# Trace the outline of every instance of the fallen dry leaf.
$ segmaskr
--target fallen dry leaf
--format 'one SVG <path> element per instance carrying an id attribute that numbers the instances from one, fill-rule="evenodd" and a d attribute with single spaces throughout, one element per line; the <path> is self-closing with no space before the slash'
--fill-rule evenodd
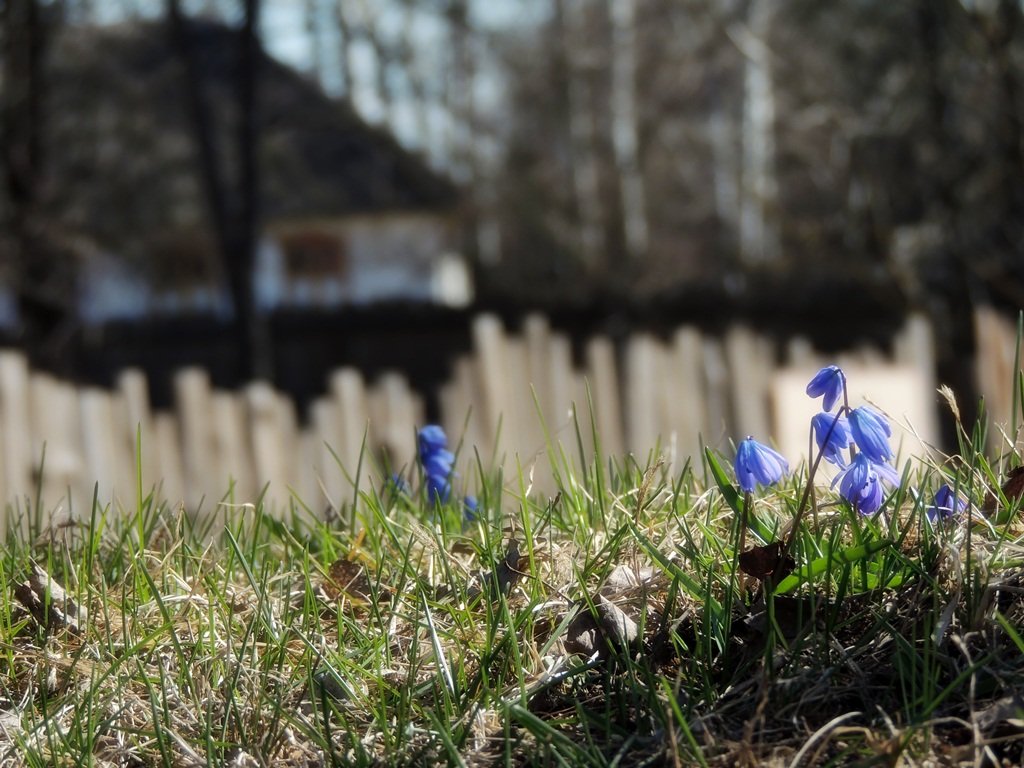
<path id="1" fill-rule="evenodd" d="M 1002 486 L 1002 494 L 1010 504 L 1024 497 L 1024 465 L 1022 465 L 1010 470 Z M 987 513 L 994 512 L 999 502 L 996 494 L 989 492 L 982 509 Z"/>
<path id="2" fill-rule="evenodd" d="M 624 649 L 633 645 L 639 637 L 639 628 L 636 622 L 610 600 L 598 593 L 593 600 L 594 611 L 588 610 L 586 605 L 582 606 L 580 612 L 569 624 L 563 641 L 566 651 L 591 657 L 596 653 L 599 658 L 606 657 L 611 646 Z"/>
<path id="3" fill-rule="evenodd" d="M 330 599 L 335 600 L 343 598 L 359 603 L 367 603 L 372 601 L 372 592 L 370 582 L 365 565 L 345 558 L 340 558 L 331 564 L 323 584 L 323 589 Z"/>
<path id="4" fill-rule="evenodd" d="M 66 628 L 75 634 L 79 634 L 87 613 L 67 593 L 64 588 L 49 575 L 43 568 L 35 564 L 28 580 L 14 586 L 13 591 L 16 599 L 24 606 L 40 625 L 51 631 Z"/>
<path id="5" fill-rule="evenodd" d="M 776 581 L 783 578 L 795 568 L 795 562 L 788 554 L 784 559 L 780 557 L 783 544 L 780 540 L 766 545 L 754 547 L 739 554 L 739 566 L 742 572 L 762 581 L 772 576 Z"/>

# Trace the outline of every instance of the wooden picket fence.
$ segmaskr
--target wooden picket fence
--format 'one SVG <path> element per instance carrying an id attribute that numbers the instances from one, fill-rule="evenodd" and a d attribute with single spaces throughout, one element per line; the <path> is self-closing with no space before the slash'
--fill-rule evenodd
<path id="1" fill-rule="evenodd" d="M 147 380 L 139 370 L 124 370 L 113 390 L 76 386 L 31 369 L 22 353 L 0 350 L 0 503 L 8 515 L 35 504 L 36 497 L 59 517 L 88 515 L 93 495 L 117 508 L 134 509 L 140 472 L 144 492 L 156 486 L 160 498 L 190 510 L 214 510 L 231 486 L 233 503 L 252 502 L 263 490 L 272 508 L 285 509 L 293 495 L 315 512 L 351 500 L 355 483 L 379 482 L 380 468 L 410 468 L 415 460 L 415 428 L 424 423 L 424 400 L 398 371 L 368 383 L 357 369 L 342 368 L 333 373 L 302 424 L 291 400 L 265 383 L 253 383 L 236 392 L 214 389 L 202 369 L 182 369 L 174 379 L 175 408 L 157 413 L 149 405 Z M 521 334 L 509 334 L 496 317 L 485 315 L 473 320 L 473 352 L 455 361 L 452 378 L 439 392 L 441 421 L 454 444 L 461 444 L 458 485 L 473 489 L 477 456 L 486 467 L 504 463 L 507 476 L 522 474 L 540 493 L 551 490 L 550 455 L 591 458 L 597 434 L 603 456 L 621 456 L 630 451 L 643 463 L 655 448 L 675 468 L 707 444 L 725 449 L 729 440 L 749 434 L 774 439 L 792 459 L 806 452 L 806 420 L 815 407 L 802 392 L 809 375 L 825 361 L 802 339 L 792 339 L 783 350 L 741 325 L 716 338 L 682 326 L 667 340 L 639 332 L 619 347 L 602 335 L 587 340 L 576 365 L 570 340 L 537 315 L 526 318 Z M 938 411 L 931 330 L 925 319 L 912 317 L 894 342 L 891 360 L 872 350 L 854 350 L 839 358 L 859 396 L 870 398 L 893 415 L 917 451 L 936 440 Z M 978 312 L 978 383 L 997 422 L 1009 422 L 1015 327 L 991 310 Z"/>

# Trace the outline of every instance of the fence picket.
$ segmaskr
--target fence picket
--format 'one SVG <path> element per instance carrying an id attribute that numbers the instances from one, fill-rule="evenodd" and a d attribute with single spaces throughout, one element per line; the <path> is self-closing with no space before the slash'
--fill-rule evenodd
<path id="1" fill-rule="evenodd" d="M 400 372 L 388 371 L 368 386 L 359 370 L 343 367 L 329 375 L 325 394 L 311 403 L 307 425 L 300 427 L 294 403 L 266 383 L 251 383 L 237 392 L 213 391 L 207 372 L 192 367 L 173 376 L 174 411 L 156 413 L 150 405 L 145 374 L 129 368 L 118 375 L 114 391 L 76 387 L 30 370 L 24 354 L 0 350 L 0 501 L 31 497 L 44 442 L 47 460 L 42 477 L 43 502 L 50 510 L 66 505 L 79 518 L 87 513 L 94 483 L 98 483 L 101 502 L 129 509 L 134 502 L 137 441 L 140 434 L 144 490 L 157 485 L 159 498 L 194 513 L 204 498 L 204 512 L 211 515 L 233 478 L 235 502 L 252 502 L 269 482 L 267 501 L 272 509 L 287 511 L 292 491 L 316 514 L 351 502 L 354 482 L 365 488 L 377 466 L 409 471 L 416 459 L 414 429 L 425 422 L 425 402 Z M 447 429 L 453 449 L 461 443 L 458 493 L 475 491 L 477 453 L 486 467 L 503 460 L 508 483 L 517 458 L 539 494 L 555 490 L 542 423 L 572 461 L 580 459 L 574 420 L 580 425 L 584 462 L 593 457 L 592 421 L 596 425 L 604 457 L 618 457 L 628 449 L 643 463 L 658 442 L 673 471 L 701 451 L 701 441 L 721 449 L 749 432 L 767 440 L 777 437 L 794 446 L 807 435 L 789 434 L 779 420 L 815 406 L 802 395 L 799 380 L 822 359 L 805 339 L 790 339 L 784 346 L 791 369 L 781 379 L 772 343 L 747 328 L 733 327 L 721 338 L 705 335 L 691 327 L 681 327 L 664 339 L 640 332 L 617 345 L 600 334 L 584 342 L 582 365 L 574 365 L 572 343 L 540 314 L 526 317 L 520 333 L 509 333 L 495 315 L 481 315 L 471 323 L 472 353 L 455 360 L 449 381 L 439 388 L 437 420 Z M 927 408 L 912 414 L 927 441 L 935 432 L 930 396 L 935 387 L 934 342 L 928 321 L 915 315 L 893 341 L 895 367 L 876 349 L 849 350 L 834 360 L 853 366 L 865 383 L 898 381 L 903 400 L 921 399 Z M 1012 324 L 989 310 L 977 314 L 978 382 L 993 416 L 1002 423 L 1010 419 L 1015 332 Z M 365 439 L 367 451 L 359 478 L 355 475 Z"/>

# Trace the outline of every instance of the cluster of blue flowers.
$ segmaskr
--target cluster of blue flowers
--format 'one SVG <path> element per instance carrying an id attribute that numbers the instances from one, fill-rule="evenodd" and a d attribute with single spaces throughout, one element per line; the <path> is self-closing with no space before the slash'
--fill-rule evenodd
<path id="1" fill-rule="evenodd" d="M 841 496 L 863 515 L 874 514 L 880 509 L 886 497 L 886 486 L 894 487 L 899 484 L 899 476 L 889 462 L 894 456 L 889 440 L 892 434 L 891 427 L 885 417 L 868 406 L 851 409 L 848 404 L 845 373 L 837 366 L 830 365 L 821 369 L 807 385 L 806 392 L 811 397 L 822 397 L 824 410 L 812 418 L 812 430 L 823 459 L 843 469 L 833 482 L 833 486 L 838 483 Z M 832 410 L 841 398 L 843 404 L 832 414 Z M 849 448 L 851 460 L 848 464 L 844 453 Z"/>
<path id="2" fill-rule="evenodd" d="M 893 431 L 884 416 L 868 406 L 849 408 L 845 374 L 837 365 L 823 367 L 811 380 L 805 390 L 810 397 L 822 397 L 823 411 L 811 419 L 812 432 L 822 457 L 842 470 L 832 483 L 839 486 L 839 493 L 861 515 L 874 515 L 883 505 L 887 495 L 886 488 L 899 486 L 900 477 L 890 462 L 895 456 L 889 441 Z M 779 481 L 788 471 L 788 463 L 778 452 L 748 436 L 738 447 L 735 463 L 737 479 L 741 488 L 750 494 L 758 485 L 769 486 Z M 965 510 L 968 505 L 945 484 L 936 495 L 933 505 L 925 511 L 932 522 L 953 517 Z"/>
<path id="3" fill-rule="evenodd" d="M 425 488 L 430 503 L 447 503 L 451 494 L 451 481 L 454 474 L 454 455 L 448 448 L 447 436 L 440 425 L 427 425 L 419 430 L 417 437 L 419 459 L 423 472 Z M 476 517 L 479 507 L 477 500 L 474 496 L 468 495 L 463 498 L 463 517 L 465 522 L 472 522 Z"/>
<path id="4" fill-rule="evenodd" d="M 455 456 L 447 447 L 447 437 L 442 427 L 438 425 L 427 425 L 419 430 L 417 437 L 419 458 L 423 471 L 428 501 L 432 503 L 446 503 L 450 497 L 453 468 Z"/>

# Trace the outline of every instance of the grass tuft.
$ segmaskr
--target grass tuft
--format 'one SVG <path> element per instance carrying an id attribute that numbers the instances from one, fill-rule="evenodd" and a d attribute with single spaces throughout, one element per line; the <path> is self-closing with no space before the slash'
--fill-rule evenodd
<path id="1" fill-rule="evenodd" d="M 673 474 L 654 452 L 647 463 L 586 455 L 601 440 L 592 422 L 576 429 L 574 452 L 547 439 L 555 493 L 543 497 L 533 490 L 531 465 L 504 477 L 475 454 L 478 515 L 468 522 L 459 503 L 426 506 L 423 495 L 366 481 L 330 521 L 317 521 L 302 500 L 294 499 L 287 522 L 271 515 L 262 502 L 236 507 L 229 489 L 218 524 L 168 507 L 139 481 L 133 510 L 105 507 L 97 500 L 76 522 L 48 528 L 38 500 L 13 505 L 0 569 L 0 763 L 16 765 L 484 765 L 829 765 L 933 762 L 945 765 L 1020 764 L 1024 665 L 1024 532 L 1016 500 L 1000 492 L 999 478 L 1022 457 L 985 458 L 983 427 L 961 431 L 960 454 L 937 462 L 910 462 L 881 514 L 862 518 L 825 488 L 812 493 L 804 515 L 806 467 L 762 497 L 746 500 L 732 482 L 729 464 L 713 452 Z M 751 575 L 738 550 L 786 540 L 792 571 L 778 576 Z M 970 513 L 935 525 L 926 516 L 928 501 L 943 482 L 972 501 Z M 25 583 L 40 605 L 26 605 Z M 39 570 L 51 580 L 31 586 Z"/>

